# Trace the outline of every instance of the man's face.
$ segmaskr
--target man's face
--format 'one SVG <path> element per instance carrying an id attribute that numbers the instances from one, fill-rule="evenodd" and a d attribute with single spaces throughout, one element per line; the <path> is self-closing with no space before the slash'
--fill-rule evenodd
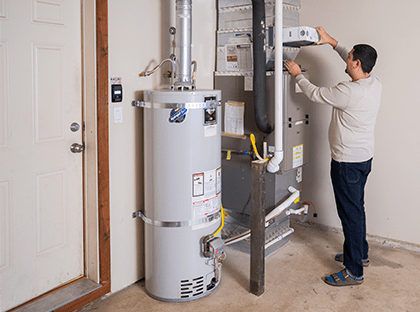
<path id="1" fill-rule="evenodd" d="M 345 61 L 347 66 L 346 67 L 345 72 L 350 75 L 351 78 L 355 64 L 358 61 L 353 61 L 353 55 L 354 49 L 352 49 L 349 53 Z"/>

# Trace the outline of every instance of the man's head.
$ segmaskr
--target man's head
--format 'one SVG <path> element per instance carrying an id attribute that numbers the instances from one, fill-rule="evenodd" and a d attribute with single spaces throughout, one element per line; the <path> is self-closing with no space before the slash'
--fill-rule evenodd
<path id="1" fill-rule="evenodd" d="M 376 50 L 372 47 L 368 45 L 364 44 L 359 44 L 354 46 L 352 50 L 350 51 L 346 60 L 347 67 L 345 71 L 354 81 L 360 79 L 366 78 L 370 76 L 370 72 L 371 72 L 376 62 L 377 56 Z"/>
<path id="2" fill-rule="evenodd" d="M 366 44 L 358 44 L 353 47 L 353 61 L 360 60 L 362 69 L 364 73 L 370 73 L 372 70 L 376 62 L 377 57 L 377 53 L 375 49 L 371 46 Z"/>

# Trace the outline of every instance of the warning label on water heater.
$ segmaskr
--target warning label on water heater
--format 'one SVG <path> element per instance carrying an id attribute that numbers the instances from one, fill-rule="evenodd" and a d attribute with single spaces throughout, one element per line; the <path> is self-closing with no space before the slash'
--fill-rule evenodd
<path id="1" fill-rule="evenodd" d="M 217 134 L 217 126 L 215 125 L 208 125 L 204 126 L 204 137 L 209 137 L 216 136 Z"/>
<path id="2" fill-rule="evenodd" d="M 204 173 L 193 174 L 193 196 L 195 197 L 204 195 Z"/>
<path id="3" fill-rule="evenodd" d="M 217 178 L 216 179 L 216 193 L 219 194 L 221 192 L 222 188 L 222 169 L 221 167 L 216 170 L 216 174 Z"/>
<path id="4" fill-rule="evenodd" d="M 211 170 L 213 171 L 208 171 L 204 173 L 204 193 L 210 195 L 210 194 L 214 195 L 215 194 L 216 184 L 216 170 Z"/>
<path id="5" fill-rule="evenodd" d="M 193 209 L 193 220 L 200 220 L 218 212 L 219 212 L 221 204 L 221 194 L 220 194 L 204 200 L 201 200 L 195 201 L 192 203 Z"/>
<path id="6" fill-rule="evenodd" d="M 193 174 L 192 215 L 193 221 L 199 221 L 209 217 L 209 222 L 205 222 L 193 227 L 193 229 L 203 228 L 204 227 L 209 226 L 214 223 L 214 219 L 210 217 L 214 214 L 220 211 L 221 203 L 221 167 L 216 169 L 207 171 L 200 173 Z"/>

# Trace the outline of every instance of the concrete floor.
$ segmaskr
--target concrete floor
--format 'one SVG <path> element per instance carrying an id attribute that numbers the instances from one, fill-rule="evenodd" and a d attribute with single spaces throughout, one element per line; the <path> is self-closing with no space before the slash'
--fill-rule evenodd
<path id="1" fill-rule="evenodd" d="M 370 266 L 365 269 L 365 282 L 359 286 L 336 288 L 323 283 L 323 277 L 342 269 L 342 265 L 333 259 L 335 254 L 341 252 L 343 239 L 341 234 L 299 222 L 291 224 L 295 230 L 289 243 L 270 256 L 266 258 L 266 268 L 265 293 L 259 297 L 249 293 L 249 255 L 230 248 L 226 248 L 227 258 L 223 265 L 221 286 L 210 295 L 198 300 L 185 303 L 167 303 L 154 300 L 145 293 L 144 279 L 115 294 L 99 299 L 79 310 L 80 312 L 97 311 L 105 312 L 128 311 L 249 311 L 373 311 L 420 311 L 420 253 L 386 246 L 375 242 L 370 242 Z"/>

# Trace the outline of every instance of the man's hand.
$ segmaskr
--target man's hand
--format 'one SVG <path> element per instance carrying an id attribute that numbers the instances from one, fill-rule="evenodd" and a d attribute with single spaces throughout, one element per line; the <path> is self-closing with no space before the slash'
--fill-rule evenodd
<path id="1" fill-rule="evenodd" d="M 337 46 L 338 42 L 338 41 L 333 38 L 321 27 L 316 27 L 316 29 L 319 35 L 319 42 L 318 40 L 317 44 L 329 44 L 334 48 Z"/>
<path id="2" fill-rule="evenodd" d="M 290 60 L 286 60 L 284 63 L 286 68 L 292 76 L 296 77 L 297 76 L 301 74 L 302 74 L 300 67 L 294 62 Z"/>

